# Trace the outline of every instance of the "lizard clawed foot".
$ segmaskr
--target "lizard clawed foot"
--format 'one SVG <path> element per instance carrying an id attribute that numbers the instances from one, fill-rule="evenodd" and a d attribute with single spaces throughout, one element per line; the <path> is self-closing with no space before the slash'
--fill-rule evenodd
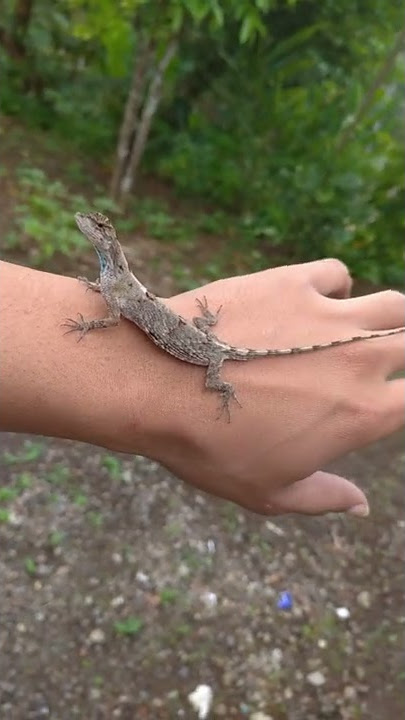
<path id="1" fill-rule="evenodd" d="M 227 420 L 229 424 L 231 420 L 230 409 L 230 403 L 231 399 L 235 400 L 235 401 L 240 408 L 242 408 L 242 406 L 236 395 L 235 391 L 232 387 L 228 387 L 221 392 L 221 404 L 219 409 L 219 413 L 216 419 L 219 420 L 225 413 Z"/>
<path id="2" fill-rule="evenodd" d="M 85 277 L 80 276 L 76 278 L 78 279 L 77 280 L 86 286 L 86 290 L 91 290 L 95 292 L 101 292 L 100 286 L 100 282 L 101 281 L 97 280 L 94 282 L 90 281 Z"/>
<path id="3" fill-rule="evenodd" d="M 202 317 L 194 317 L 192 320 L 194 326 L 201 330 L 211 337 L 214 337 L 208 328 L 215 326 L 217 323 L 219 314 L 222 308 L 222 305 L 217 309 L 215 313 L 211 312 L 208 308 L 207 298 L 203 296 L 202 300 L 196 298 L 196 303 L 201 313 Z"/>
<path id="4" fill-rule="evenodd" d="M 68 334 L 72 332 L 79 332 L 80 334 L 77 342 L 81 341 L 85 335 L 91 328 L 90 324 L 86 321 L 81 313 L 78 313 L 79 320 L 74 320 L 68 317 L 63 324 L 62 322 L 62 327 L 70 328 L 64 333 L 64 335 Z"/>

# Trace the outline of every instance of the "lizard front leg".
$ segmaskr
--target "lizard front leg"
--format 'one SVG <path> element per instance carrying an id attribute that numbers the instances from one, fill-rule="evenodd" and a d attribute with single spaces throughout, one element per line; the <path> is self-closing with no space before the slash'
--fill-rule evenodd
<path id="1" fill-rule="evenodd" d="M 104 329 L 118 325 L 120 318 L 120 311 L 117 303 L 113 302 L 107 305 L 109 312 L 108 316 L 101 319 L 85 320 L 81 313 L 78 314 L 79 320 L 74 320 L 68 317 L 63 324 L 62 322 L 62 327 L 67 327 L 68 329 L 65 334 L 72 332 L 79 332 L 80 334 L 78 340 L 79 341 L 90 331 L 96 329 Z"/>
<path id="2" fill-rule="evenodd" d="M 197 299 L 196 302 L 201 312 L 202 316 L 197 316 L 192 318 L 192 321 L 195 327 L 204 332 L 208 335 L 213 336 L 209 328 L 214 326 L 217 324 L 220 311 L 221 311 L 222 305 L 217 309 L 216 313 L 211 312 L 208 307 L 208 303 L 205 295 L 202 300 Z"/>
<path id="3" fill-rule="evenodd" d="M 91 289 L 92 291 L 100 293 L 101 291 L 100 284 L 100 280 L 98 279 L 94 282 L 90 281 L 85 277 L 78 276 L 77 280 L 85 285 L 86 285 L 87 289 Z"/>
<path id="4" fill-rule="evenodd" d="M 206 376 L 205 385 L 207 389 L 214 390 L 220 393 L 221 399 L 221 404 L 217 420 L 221 417 L 224 412 L 226 414 L 228 423 L 230 422 L 230 411 L 229 406 L 231 399 L 235 400 L 237 404 L 241 407 L 240 403 L 236 396 L 233 386 L 228 382 L 222 380 L 220 376 L 220 372 L 224 359 L 219 353 L 217 356 L 213 357 L 210 361 L 206 371 Z"/>

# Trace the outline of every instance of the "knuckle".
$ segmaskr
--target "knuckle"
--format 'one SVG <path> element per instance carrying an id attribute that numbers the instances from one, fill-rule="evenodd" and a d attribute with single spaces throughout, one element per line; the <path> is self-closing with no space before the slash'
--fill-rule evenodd
<path id="1" fill-rule="evenodd" d="M 401 291 L 388 289 L 379 293 L 380 298 L 382 302 L 386 302 L 396 306 L 397 305 L 403 307 L 405 312 L 405 296 Z"/>
<path id="2" fill-rule="evenodd" d="M 325 258 L 322 262 L 329 265 L 337 270 L 340 270 L 342 274 L 347 274 L 345 275 L 350 276 L 350 272 L 348 267 L 344 262 L 339 259 L 335 257 L 327 257 L 329 258 Z"/>
<path id="3" fill-rule="evenodd" d="M 356 443 L 361 445 L 368 438 L 373 437 L 384 422 L 385 418 L 385 413 L 381 403 L 377 401 L 375 397 L 361 397 L 357 396 L 350 400 L 346 408 L 346 421 L 345 426 L 349 430 L 351 439 Z"/>

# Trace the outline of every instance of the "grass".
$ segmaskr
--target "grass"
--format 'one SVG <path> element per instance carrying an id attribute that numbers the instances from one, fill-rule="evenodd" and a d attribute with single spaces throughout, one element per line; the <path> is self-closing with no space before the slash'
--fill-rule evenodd
<path id="1" fill-rule="evenodd" d="M 160 602 L 163 606 L 167 606 L 174 605 L 178 599 L 180 595 L 180 591 L 174 588 L 167 587 L 161 590 L 159 594 Z"/>
<path id="2" fill-rule="evenodd" d="M 103 515 L 101 512 L 93 511 L 89 511 L 86 516 L 89 523 L 91 525 L 95 528 L 99 528 L 103 525 L 104 519 Z"/>
<path id="3" fill-rule="evenodd" d="M 46 474 L 44 478 L 47 482 L 53 485 L 61 485 L 66 483 L 70 478 L 70 469 L 66 466 L 60 463 L 58 463 L 49 470 Z"/>
<path id="4" fill-rule="evenodd" d="M 117 459 L 114 455 L 104 455 L 101 462 L 102 467 L 106 469 L 112 481 L 116 481 L 120 480 L 122 475 L 122 465 L 121 461 Z"/>
<path id="5" fill-rule="evenodd" d="M 32 557 L 28 556 L 24 559 L 24 567 L 27 574 L 31 576 L 35 576 L 37 572 L 37 566 L 35 561 Z"/>
<path id="6" fill-rule="evenodd" d="M 122 620 L 117 620 L 114 624 L 114 629 L 118 636 L 133 636 L 139 633 L 143 626 L 143 621 L 139 617 L 135 616 L 130 616 Z"/>
<path id="7" fill-rule="evenodd" d="M 12 453 L 8 451 L 4 452 L 2 457 L 3 461 L 6 465 L 11 465 L 22 464 L 32 462 L 36 462 L 41 456 L 45 447 L 43 442 L 37 441 L 26 440 L 23 445 L 22 449 L 16 453 Z"/>

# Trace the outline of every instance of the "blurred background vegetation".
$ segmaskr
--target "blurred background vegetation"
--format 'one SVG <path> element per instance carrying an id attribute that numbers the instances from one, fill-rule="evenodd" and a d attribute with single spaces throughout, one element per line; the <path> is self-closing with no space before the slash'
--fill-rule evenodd
<path id="1" fill-rule="evenodd" d="M 402 2 L 393 0 L 164 0 L 2 0 L 0 19 L 0 100 L 4 124 L 0 137 L 3 148 L 20 152 L 18 168 L 3 164 L 2 177 L 12 183 L 13 217 L 2 244 L 8 248 L 35 247 L 31 260 L 39 264 L 56 253 L 71 254 L 82 243 L 71 219 L 74 211 L 92 206 L 112 214 L 122 232 L 132 232 L 142 225 L 153 237 L 180 244 L 186 236 L 191 244 L 214 238 L 208 277 L 222 272 L 220 253 L 242 254 L 249 268 L 257 269 L 278 261 L 306 260 L 334 254 L 347 262 L 357 276 L 379 283 L 402 283 L 404 212 L 404 176 L 402 139 L 404 48 Z M 29 138 L 42 137 L 40 157 L 20 151 Z M 168 189 L 166 194 L 154 192 L 150 177 Z M 89 168 L 98 168 L 97 181 L 88 178 Z"/>

